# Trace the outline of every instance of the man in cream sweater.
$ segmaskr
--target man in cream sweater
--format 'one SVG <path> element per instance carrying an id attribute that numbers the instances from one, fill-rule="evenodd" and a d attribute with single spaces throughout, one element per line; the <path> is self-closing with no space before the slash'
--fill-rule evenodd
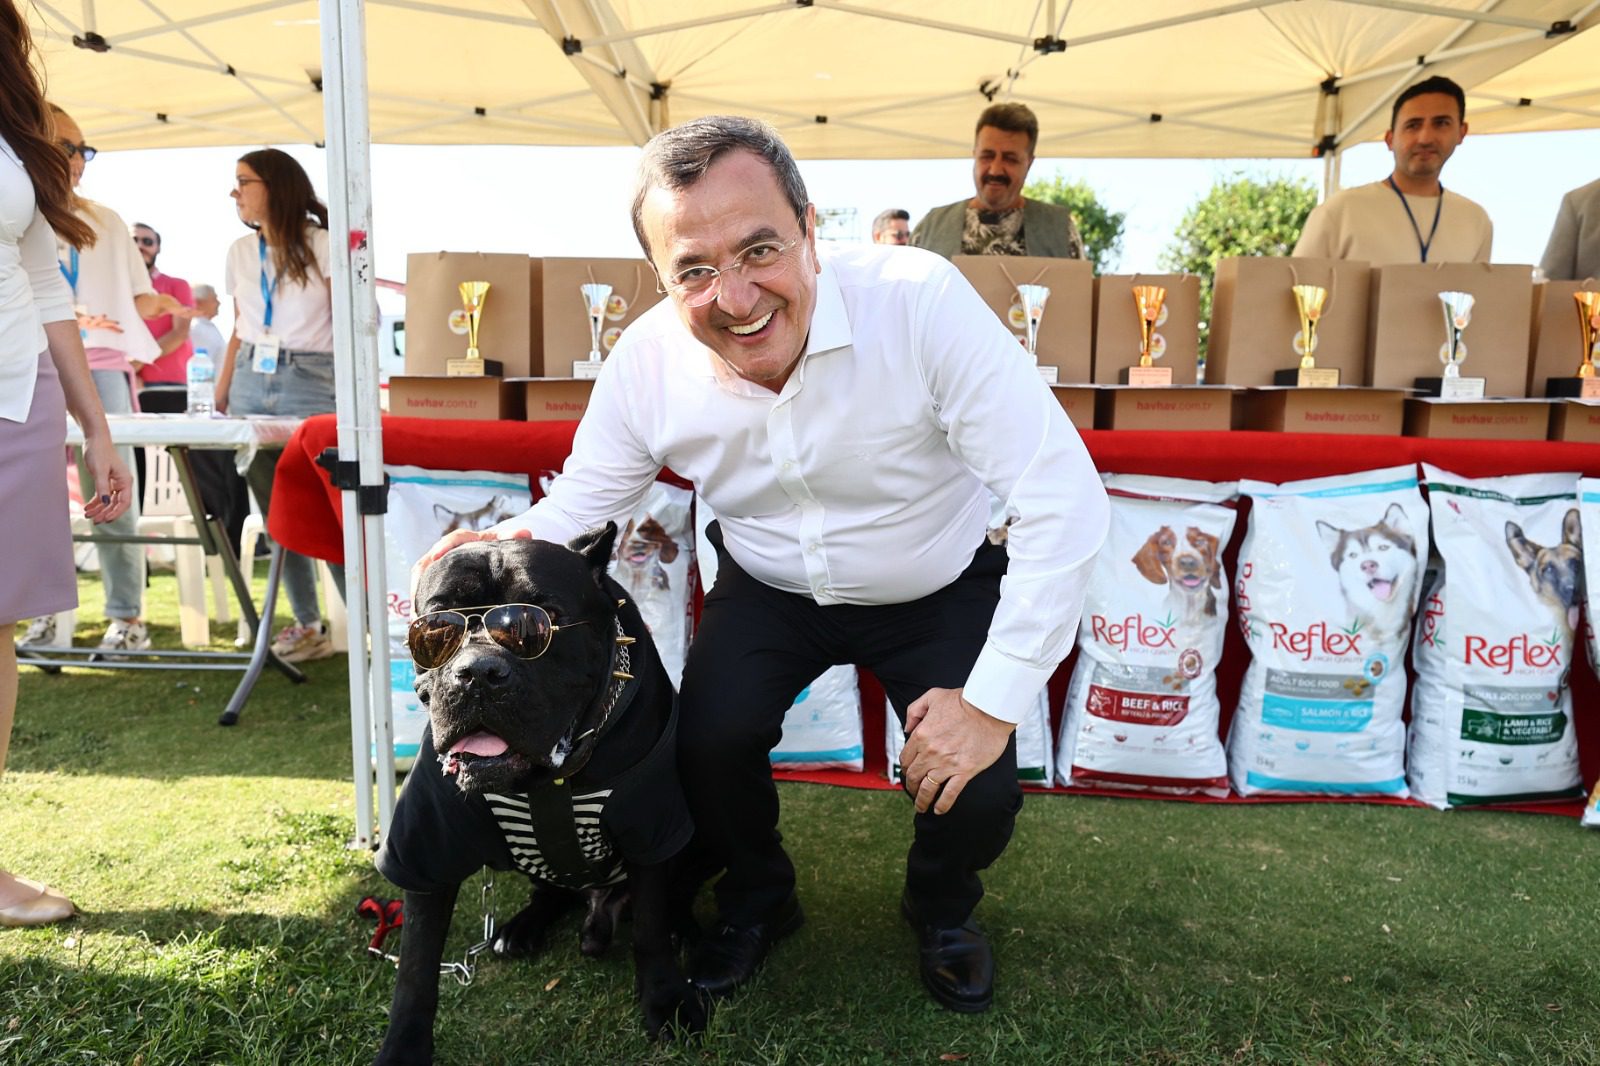
<path id="1" fill-rule="evenodd" d="M 1489 262 L 1492 242 L 1492 223 L 1481 205 L 1443 188 L 1440 178 L 1443 167 L 1467 133 L 1463 90 L 1449 78 L 1431 77 L 1404 90 L 1393 104 L 1391 127 L 1384 139 L 1396 159 L 1393 173 L 1384 180 L 1339 191 L 1311 213 L 1293 255 L 1300 257 L 1365 260 L 1375 265 L 1414 262 Z"/>

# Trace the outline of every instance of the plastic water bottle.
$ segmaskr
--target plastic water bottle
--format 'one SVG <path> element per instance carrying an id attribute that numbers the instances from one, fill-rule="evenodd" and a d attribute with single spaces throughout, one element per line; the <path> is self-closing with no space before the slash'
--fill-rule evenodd
<path id="1" fill-rule="evenodd" d="M 193 416 L 209 416 L 213 413 L 215 376 L 214 364 L 206 348 L 196 348 L 187 364 L 186 378 L 187 394 L 187 414 Z"/>

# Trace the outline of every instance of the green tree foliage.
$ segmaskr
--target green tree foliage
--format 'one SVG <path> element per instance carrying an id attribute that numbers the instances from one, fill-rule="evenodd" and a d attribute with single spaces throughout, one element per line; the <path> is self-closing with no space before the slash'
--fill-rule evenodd
<path id="1" fill-rule="evenodd" d="M 1201 278 L 1200 335 L 1202 358 L 1207 344 L 1212 296 L 1212 283 L 1219 259 L 1237 256 L 1290 256 L 1317 198 L 1317 191 L 1309 181 L 1285 179 L 1258 180 L 1237 173 L 1214 184 L 1208 193 L 1186 212 L 1171 243 L 1160 259 L 1167 270 L 1196 274 Z"/>
<path id="2" fill-rule="evenodd" d="M 1049 179 L 1030 182 L 1024 187 L 1024 195 L 1030 199 L 1067 206 L 1071 210 L 1096 276 L 1108 269 L 1121 254 L 1126 213 L 1110 211 L 1099 200 L 1094 190 L 1083 180 L 1068 180 L 1059 170 Z"/>

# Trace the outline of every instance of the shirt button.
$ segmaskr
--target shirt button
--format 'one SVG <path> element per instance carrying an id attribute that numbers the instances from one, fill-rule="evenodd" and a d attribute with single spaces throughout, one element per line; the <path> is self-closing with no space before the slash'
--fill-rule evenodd
<path id="1" fill-rule="evenodd" d="M 811 542 L 807 548 L 808 552 L 814 553 L 818 551 L 820 545 L 816 542 Z"/>
<path id="2" fill-rule="evenodd" d="M 830 587 L 824 586 L 819 589 L 819 593 L 825 596 L 831 596 L 832 591 Z"/>
<path id="3" fill-rule="evenodd" d="M 791 471 L 794 465 L 792 461 L 785 461 L 782 465 L 782 469 L 785 471 Z"/>

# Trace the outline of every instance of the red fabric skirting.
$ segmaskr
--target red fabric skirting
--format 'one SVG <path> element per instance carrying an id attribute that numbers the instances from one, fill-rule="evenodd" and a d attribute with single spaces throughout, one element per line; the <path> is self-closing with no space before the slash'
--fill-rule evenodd
<path id="1" fill-rule="evenodd" d="M 1247 478 L 1269 481 L 1289 481 L 1425 461 L 1467 477 L 1483 477 L 1539 471 L 1566 471 L 1600 477 L 1600 445 L 1541 442 L 1448 441 L 1413 438 L 1245 432 L 1178 433 L 1139 431 L 1084 431 L 1082 435 L 1098 469 L 1105 472 L 1165 475 L 1219 481 Z M 561 468 L 570 449 L 577 422 L 479 422 L 385 417 L 382 422 L 384 462 L 445 470 L 488 470 L 529 474 L 536 499 L 538 474 Z M 292 550 L 335 563 L 343 561 L 342 512 L 339 494 L 314 459 L 337 442 L 334 415 L 309 418 L 292 437 L 278 465 L 269 530 L 275 540 Z M 866 765 L 864 771 L 777 771 L 777 778 L 886 789 L 882 691 L 869 674 L 862 673 L 862 690 Z M 1584 781 L 1590 788 L 1600 774 L 1600 687 L 1585 655 L 1579 654 L 1571 675 L 1576 728 Z M 1249 656 L 1236 627 L 1230 626 L 1218 672 L 1219 695 L 1224 711 L 1224 737 Z M 1075 654 L 1056 673 L 1050 684 L 1051 705 L 1058 720 Z M 1226 566 L 1234 573 L 1246 523 L 1242 514 L 1226 556 Z M 1580 803 L 1549 805 L 1514 805 L 1509 808 L 1577 815 Z M 1043 791 L 1172 799 L 1140 792 L 1051 788 Z M 1286 802 L 1277 796 L 1262 799 L 1181 797 L 1197 803 Z M 1349 802 L 1341 798 L 1309 797 L 1312 802 Z M 688 484 L 667 471 L 662 478 L 680 485 Z M 1415 805 L 1411 800 L 1369 801 Z"/>

